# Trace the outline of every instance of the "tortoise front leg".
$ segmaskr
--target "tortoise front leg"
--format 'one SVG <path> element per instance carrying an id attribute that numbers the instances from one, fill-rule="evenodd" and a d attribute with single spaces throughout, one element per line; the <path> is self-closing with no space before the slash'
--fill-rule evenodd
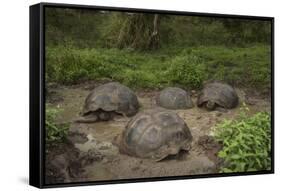
<path id="1" fill-rule="evenodd" d="M 74 120 L 74 122 L 79 123 L 93 123 L 98 121 L 98 117 L 95 113 L 91 113 L 85 116 L 82 116 Z"/>
<path id="2" fill-rule="evenodd" d="M 217 111 L 225 113 L 229 111 L 225 108 L 220 106 L 217 106 L 216 108 L 216 112 Z"/>

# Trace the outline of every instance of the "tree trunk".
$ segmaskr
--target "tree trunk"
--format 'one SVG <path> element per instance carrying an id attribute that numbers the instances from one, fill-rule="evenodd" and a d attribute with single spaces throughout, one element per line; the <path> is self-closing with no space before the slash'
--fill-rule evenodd
<path id="1" fill-rule="evenodd" d="M 158 14 L 156 14 L 154 15 L 153 26 L 153 31 L 151 35 L 149 45 L 150 49 L 155 49 L 159 48 L 160 42 L 160 40 L 158 28 L 159 24 L 159 19 L 157 18 L 159 18 Z"/>
<path id="2" fill-rule="evenodd" d="M 146 50 L 149 49 L 156 49 L 158 48 L 160 43 L 159 32 L 159 15 L 157 14 L 152 15 L 144 14 L 136 13 L 138 14 L 126 15 L 125 16 L 125 20 L 119 32 L 119 34 L 117 40 L 117 47 L 122 48 L 129 48 Z"/>

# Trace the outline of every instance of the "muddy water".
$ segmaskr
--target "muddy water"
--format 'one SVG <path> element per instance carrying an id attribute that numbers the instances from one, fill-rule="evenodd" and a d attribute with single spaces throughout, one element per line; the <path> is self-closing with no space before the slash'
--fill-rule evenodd
<path id="1" fill-rule="evenodd" d="M 84 167 L 83 175 L 81 174 L 82 179 L 77 178 L 70 181 L 89 181 L 102 180 L 123 179 L 149 177 L 174 176 L 212 173 L 216 173 L 218 169 L 217 161 L 210 157 L 204 149 L 197 144 L 198 138 L 205 135 L 210 135 L 212 127 L 224 119 L 234 119 L 239 113 L 241 105 L 235 109 L 224 112 L 213 111 L 211 112 L 196 107 L 186 110 L 174 110 L 178 115 L 183 118 L 190 129 L 194 139 L 192 149 L 187 153 L 181 153 L 177 156 L 158 162 L 146 159 L 141 159 L 120 154 L 117 147 L 113 144 L 116 136 L 120 135 L 130 118 L 119 117 L 107 122 L 100 122 L 89 124 L 81 124 L 71 123 L 70 132 L 77 135 L 76 138 L 69 138 L 81 152 L 90 152 L 101 155 L 102 159 L 93 162 Z M 57 119 L 58 122 L 71 122 L 78 117 L 83 105 L 84 100 L 90 91 L 82 87 L 59 87 L 54 90 L 57 96 L 61 97 L 60 101 L 51 104 L 64 110 Z M 252 114 L 261 111 L 270 111 L 270 100 L 254 97 L 246 100 L 247 95 L 243 90 L 237 89 L 240 98 L 240 102 L 250 102 L 248 106 Z M 141 106 L 140 110 L 148 109 L 155 107 L 155 92 L 149 92 L 145 93 L 141 92 L 137 93 Z M 77 139 L 77 136 L 83 136 L 87 139 Z M 192 97 L 195 104 L 196 102 L 196 97 Z"/>

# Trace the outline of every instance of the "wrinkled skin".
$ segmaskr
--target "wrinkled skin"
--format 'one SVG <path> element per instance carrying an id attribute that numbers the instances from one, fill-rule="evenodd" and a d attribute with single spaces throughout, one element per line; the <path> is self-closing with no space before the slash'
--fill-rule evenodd
<path id="1" fill-rule="evenodd" d="M 117 142 L 119 147 L 120 152 L 133 156 L 144 158 L 149 158 L 153 159 L 157 161 L 161 160 L 165 158 L 169 155 L 174 155 L 178 154 L 180 150 L 184 150 L 188 151 L 192 140 L 192 136 L 189 129 L 184 121 L 175 113 L 171 111 L 157 108 L 158 109 L 147 110 L 140 113 L 135 116 L 127 125 L 125 129 Z"/>
<path id="2" fill-rule="evenodd" d="M 82 123 L 92 123 L 100 121 L 108 121 L 114 118 L 114 116 L 118 115 L 120 115 L 115 112 L 112 112 L 99 110 L 98 111 L 90 112 L 81 117 L 77 118 L 75 121 L 75 122 Z"/>

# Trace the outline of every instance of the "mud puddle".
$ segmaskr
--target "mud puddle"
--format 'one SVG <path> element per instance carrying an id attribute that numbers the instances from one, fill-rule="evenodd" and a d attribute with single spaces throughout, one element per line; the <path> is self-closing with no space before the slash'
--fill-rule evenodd
<path id="1" fill-rule="evenodd" d="M 214 173 L 218 172 L 218 168 L 219 162 L 215 154 L 219 151 L 219 145 L 215 145 L 211 147 L 202 146 L 202 136 L 205 142 L 209 143 L 208 136 L 210 135 L 212 127 L 225 119 L 232 119 L 238 116 L 243 102 L 250 102 L 247 106 L 253 114 L 259 111 L 270 111 L 270 100 L 265 99 L 257 96 L 253 97 L 249 97 L 243 90 L 237 89 L 240 99 L 240 106 L 234 109 L 224 112 L 214 111 L 210 112 L 195 106 L 191 109 L 185 110 L 174 110 L 178 115 L 183 118 L 190 129 L 193 137 L 193 142 L 192 149 L 188 152 L 184 152 L 159 162 L 127 156 L 119 153 L 118 148 L 113 144 L 115 137 L 119 135 L 124 129 L 130 118 L 120 117 L 108 122 L 100 122 L 89 124 L 79 124 L 71 123 L 69 140 L 73 143 L 75 147 L 82 152 L 101 156 L 100 160 L 93 161 L 92 163 L 83 166 L 83 172 L 70 181 L 86 181 L 105 180 L 122 179 L 139 178 L 188 175 Z M 77 117 L 82 109 L 84 100 L 92 88 L 78 87 L 58 87 L 54 90 L 59 97 L 59 101 L 51 103 L 52 106 L 62 108 L 62 113 L 56 120 L 61 123 L 71 122 Z M 155 96 L 157 92 L 149 91 L 151 92 L 137 92 L 141 106 L 140 110 L 152 108 L 155 106 Z M 197 98 L 193 96 L 194 106 Z M 205 141 L 204 136 L 207 137 Z"/>

